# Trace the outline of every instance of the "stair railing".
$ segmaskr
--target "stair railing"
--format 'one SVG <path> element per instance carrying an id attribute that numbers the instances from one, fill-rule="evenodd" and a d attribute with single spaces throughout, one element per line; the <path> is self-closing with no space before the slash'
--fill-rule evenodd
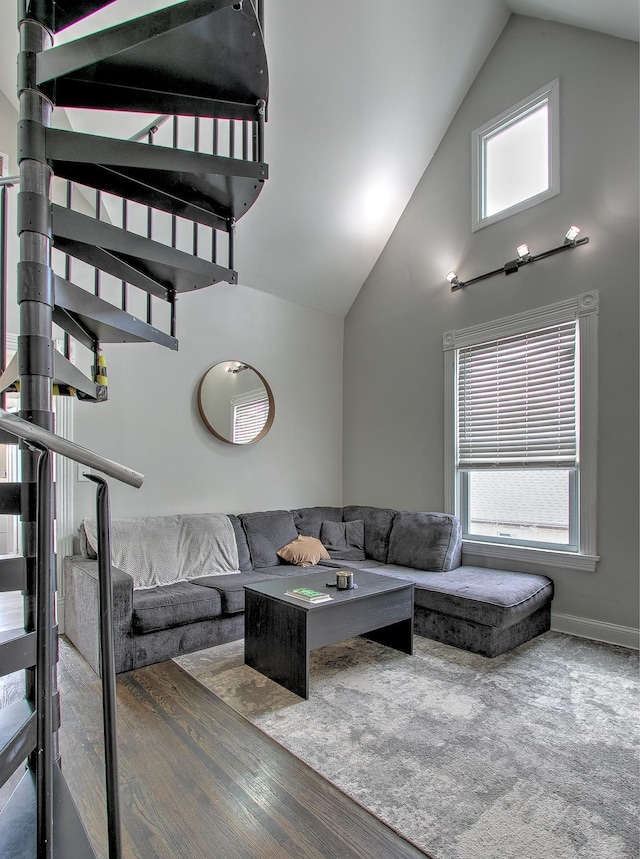
<path id="1" fill-rule="evenodd" d="M 56 662 L 56 628 L 54 606 L 53 512 L 53 489 L 51 453 L 56 453 L 136 488 L 142 486 L 143 475 L 0 408 L 0 428 L 10 433 L 38 453 L 36 546 L 37 652 L 35 698 L 37 719 L 36 770 L 37 810 L 37 854 L 40 859 L 50 859 L 53 855 L 53 768 L 56 749 L 54 729 L 54 673 Z M 98 484 L 97 499 L 100 636 L 106 795 L 109 847 L 109 859 L 121 859 L 122 854 L 118 776 L 115 668 L 113 633 L 113 614 L 109 494 L 107 481 L 95 474 L 90 478 Z"/>
<path id="2" fill-rule="evenodd" d="M 174 149 L 256 162 L 264 161 L 264 140 L 265 106 L 260 105 L 258 120 L 242 120 L 162 115 L 156 117 L 128 139 L 132 142 L 154 145 L 159 136 L 163 137 L 162 145 Z M 223 257 L 225 248 L 220 245 L 218 233 L 226 233 L 226 264 L 229 269 L 235 269 L 235 219 L 229 218 L 224 230 L 191 221 L 191 246 L 188 252 L 197 257 L 207 256 L 216 265 Z M 130 229 L 132 219 L 131 200 L 94 189 L 94 218 L 101 220 L 108 207 L 114 222 L 123 229 Z M 170 289 L 165 299 L 169 306 L 169 317 L 165 324 L 168 335 L 176 337 L 176 295 Z M 131 312 L 131 289 L 136 287 L 122 280 L 119 307 L 124 311 Z M 153 207 L 146 205 L 146 237 L 162 241 L 154 230 Z M 162 301 L 157 295 L 146 294 L 146 323 L 153 326 L 153 310 L 156 301 Z M 171 214 L 170 246 L 178 249 L 179 241 L 178 221 L 183 220 Z M 102 286 L 102 274 L 99 268 L 93 268 L 93 293 L 101 298 Z M 66 180 L 66 206 L 73 209 L 76 183 Z M 64 278 L 71 281 L 72 257 L 63 253 Z M 101 343 L 94 341 L 92 345 L 96 366 Z M 70 357 L 69 338 L 65 337 L 65 356 Z M 118 205 L 107 207 L 107 200 L 120 200 Z M 205 131 L 205 123 L 211 124 Z M 162 129 L 168 124 L 171 129 Z"/>

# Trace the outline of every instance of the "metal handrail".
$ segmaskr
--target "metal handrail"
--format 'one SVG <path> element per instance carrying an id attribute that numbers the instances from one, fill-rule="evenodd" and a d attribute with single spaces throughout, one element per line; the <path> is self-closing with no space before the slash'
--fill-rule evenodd
<path id="1" fill-rule="evenodd" d="M 12 414 L 0 408 L 0 426 L 39 452 L 37 480 L 37 539 L 36 543 L 37 642 L 36 700 L 37 724 L 37 832 L 38 856 L 52 856 L 53 807 L 53 736 L 52 683 L 55 648 L 52 635 L 54 626 L 53 597 L 53 509 L 51 451 L 58 453 L 79 463 L 96 469 L 136 488 L 142 485 L 143 475 Z M 109 490 L 105 479 L 96 475 L 89 475 L 97 485 L 98 558 L 99 576 L 100 644 L 102 686 L 106 792 L 110 859 L 122 859 L 121 823 L 119 802 L 113 612 Z"/>
<path id="2" fill-rule="evenodd" d="M 116 697 L 113 612 L 113 597 L 111 551 L 109 487 L 105 479 L 96 475 L 89 475 L 89 479 L 97 484 L 96 505 L 98 548 L 98 568 L 102 686 L 103 694 L 103 729 L 105 764 L 105 782 L 108 828 L 109 859 L 122 859 L 121 814 L 120 810 L 117 735 L 117 702 Z"/>
<path id="3" fill-rule="evenodd" d="M 0 408 L 0 427 L 26 442 L 30 442 L 40 448 L 45 448 L 62 455 L 76 462 L 101 472 L 122 482 L 137 488 L 141 486 L 144 480 L 144 475 L 64 438 Z"/>
<path id="4" fill-rule="evenodd" d="M 11 187 L 16 184 L 19 184 L 20 180 L 20 175 L 14 175 L 16 176 L 0 177 L 0 187 L 4 186 Z"/>

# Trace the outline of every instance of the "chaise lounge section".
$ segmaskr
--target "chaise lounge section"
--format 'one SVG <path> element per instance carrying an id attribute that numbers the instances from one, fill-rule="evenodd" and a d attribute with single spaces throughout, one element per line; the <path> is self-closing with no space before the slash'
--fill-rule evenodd
<path id="1" fill-rule="evenodd" d="M 324 569 L 329 577 L 341 568 L 364 570 L 414 582 L 414 631 L 419 635 L 490 657 L 504 653 L 549 629 L 553 583 L 547 576 L 461 565 L 461 526 L 456 517 L 440 513 L 416 513 L 376 507 L 353 505 L 342 507 L 316 507 L 248 513 L 238 515 L 206 514 L 113 520 L 112 526 L 118 537 L 112 548 L 120 553 L 113 557 L 114 635 L 116 671 L 120 673 L 244 637 L 244 584 Z M 88 535 L 93 524 L 85 520 L 80 527 L 80 553 L 64 559 L 65 633 L 96 672 L 100 673 L 98 646 L 99 613 L 97 560 Z M 140 560 L 141 542 L 158 548 L 158 557 L 151 559 L 152 575 Z M 294 550 L 309 546 L 313 547 L 302 568 L 285 560 Z M 218 545 L 209 532 L 226 526 L 223 562 L 216 561 Z M 162 567 L 161 583 L 157 583 L 157 566 Z"/>

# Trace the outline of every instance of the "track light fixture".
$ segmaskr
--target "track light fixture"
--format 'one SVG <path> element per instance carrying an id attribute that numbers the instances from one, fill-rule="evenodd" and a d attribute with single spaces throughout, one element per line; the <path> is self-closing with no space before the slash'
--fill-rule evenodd
<path id="1" fill-rule="evenodd" d="M 460 282 L 458 276 L 455 271 L 450 271 L 446 276 L 447 281 L 451 284 L 455 286 L 459 286 Z"/>
<path id="2" fill-rule="evenodd" d="M 533 262 L 585 244 L 589 242 L 589 237 L 577 238 L 582 229 L 578 226 L 572 224 L 565 235 L 563 244 L 532 256 L 527 243 L 522 243 L 516 248 L 517 258 L 506 263 L 502 267 L 472 278 L 466 281 L 461 281 L 455 271 L 451 271 L 446 275 L 446 279 L 450 283 L 452 292 L 482 280 L 501 274 L 509 275 L 518 272 L 522 266 Z"/>

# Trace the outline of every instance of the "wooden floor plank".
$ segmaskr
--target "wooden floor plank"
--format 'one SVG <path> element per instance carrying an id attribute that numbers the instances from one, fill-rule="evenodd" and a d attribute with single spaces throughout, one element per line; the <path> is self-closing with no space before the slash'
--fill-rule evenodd
<path id="1" fill-rule="evenodd" d="M 166 662 L 118 676 L 118 731 L 124 854 L 130 859 L 320 859 L 409 859 L 425 855 L 244 719 L 173 662 Z M 60 742 L 64 774 L 99 857 L 106 859 L 106 831 L 103 780 L 100 687 L 99 679 L 71 646 L 62 639 L 59 671 L 62 707 Z"/>

